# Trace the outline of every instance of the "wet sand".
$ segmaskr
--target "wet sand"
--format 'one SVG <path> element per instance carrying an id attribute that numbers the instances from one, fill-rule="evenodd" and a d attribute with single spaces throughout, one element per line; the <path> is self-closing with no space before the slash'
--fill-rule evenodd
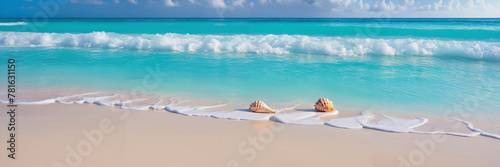
<path id="1" fill-rule="evenodd" d="M 57 166 L 121 167 L 150 166 L 281 166 L 289 167 L 294 166 L 500 166 L 500 140 L 482 136 L 464 137 L 445 135 L 390 133 L 367 129 L 343 129 L 320 125 L 297 125 L 283 124 L 270 121 L 245 121 L 186 116 L 165 111 L 147 111 L 125 110 L 114 107 L 83 104 L 19 105 L 16 117 L 16 160 L 7 158 L 7 143 L 2 144 L 0 166 L 44 166 L 48 167 Z M 0 118 L 0 132 L 4 141 L 8 140 L 7 124 L 8 120 L 7 114 L 3 112 Z M 1 104 L 2 111 L 8 111 L 6 105 Z"/>

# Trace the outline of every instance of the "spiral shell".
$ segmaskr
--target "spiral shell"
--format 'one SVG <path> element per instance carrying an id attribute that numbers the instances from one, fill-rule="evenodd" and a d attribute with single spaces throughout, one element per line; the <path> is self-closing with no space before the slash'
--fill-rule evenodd
<path id="1" fill-rule="evenodd" d="M 332 101 L 331 101 L 326 98 L 321 98 L 316 102 L 315 107 L 315 109 L 318 111 L 326 112 L 330 112 L 334 110 L 333 106 Z"/>
<path id="2" fill-rule="evenodd" d="M 263 102 L 259 100 L 251 104 L 249 109 L 254 112 L 261 113 L 275 113 L 277 112 L 273 110 Z"/>

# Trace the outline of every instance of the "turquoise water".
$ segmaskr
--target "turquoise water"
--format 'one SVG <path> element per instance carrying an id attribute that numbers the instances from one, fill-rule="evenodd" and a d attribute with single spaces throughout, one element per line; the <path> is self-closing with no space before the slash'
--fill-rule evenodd
<path id="1" fill-rule="evenodd" d="M 269 102 L 283 102 L 297 100 L 313 102 L 320 97 L 332 98 L 335 105 L 343 109 L 362 110 L 372 108 L 402 113 L 441 113 L 458 105 L 469 105 L 471 97 L 477 106 L 471 113 L 499 119 L 500 111 L 500 19 L 282 19 L 54 19 L 45 23 L 37 22 L 18 23 L 11 25 L 1 24 L 23 21 L 11 19 L 0 19 L 0 59 L 15 58 L 18 65 L 18 88 L 38 88 L 71 87 L 114 92 L 127 92 L 144 83 L 143 79 L 148 73 L 148 68 L 160 68 L 161 82 L 152 92 L 160 94 L 185 94 L 191 96 L 249 102 L 259 99 Z"/>
<path id="2" fill-rule="evenodd" d="M 374 37 L 397 38 L 405 37 L 418 38 L 474 40 L 485 40 L 498 41 L 500 34 L 500 19 L 76 19 L 52 19 L 47 22 L 33 22 L 32 25 L 22 26 L 2 26 L 0 30 L 5 31 L 45 32 L 50 33 L 87 33 L 95 31 L 111 32 L 129 34 L 162 34 L 167 33 L 190 34 L 206 34 L 229 35 L 239 34 L 260 35 L 274 34 L 279 35 L 283 34 L 296 35 L 321 36 L 358 37 Z M 1 19 L 0 22 L 17 22 L 23 20 L 7 19 Z"/>

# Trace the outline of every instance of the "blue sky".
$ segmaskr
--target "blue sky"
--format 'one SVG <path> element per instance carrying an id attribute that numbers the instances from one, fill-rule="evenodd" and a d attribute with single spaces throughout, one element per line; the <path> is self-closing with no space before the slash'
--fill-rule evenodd
<path id="1" fill-rule="evenodd" d="M 0 18 L 42 18 L 46 17 L 67 18 L 97 18 L 101 17 L 110 18 L 182 18 L 199 17 L 222 18 L 247 17 L 291 17 L 295 18 L 308 17 L 327 17 L 331 18 L 346 17 L 379 18 L 390 18 L 409 17 L 413 18 L 426 17 L 500 17 L 500 1 L 496 0 L 0 0 Z"/>

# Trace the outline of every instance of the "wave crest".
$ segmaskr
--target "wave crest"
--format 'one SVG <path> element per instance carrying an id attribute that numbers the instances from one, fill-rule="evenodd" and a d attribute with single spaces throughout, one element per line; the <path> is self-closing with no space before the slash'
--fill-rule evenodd
<path id="1" fill-rule="evenodd" d="M 63 33 L 6 32 L 5 32 L 0 32 L 0 46 L 9 46 L 13 47 L 34 46 L 51 47 L 55 46 L 68 47 L 114 48 L 125 49 L 154 50 L 161 50 L 181 52 L 238 53 L 277 54 L 287 54 L 291 53 L 345 56 L 351 56 L 375 54 L 380 55 L 419 55 L 426 56 L 443 55 L 458 56 L 477 59 L 481 59 L 500 60 L 500 42 L 468 41 L 450 41 L 430 39 L 414 39 L 410 38 L 400 39 L 351 38 L 335 37 L 322 37 L 298 35 L 205 35 L 175 34 L 171 33 L 154 35 L 150 34 L 122 34 L 99 32 L 77 34 Z"/>
<path id="2" fill-rule="evenodd" d="M 21 25 L 25 25 L 28 23 L 24 22 L 9 22 L 5 23 L 0 23 L 0 26 L 10 26 Z"/>

